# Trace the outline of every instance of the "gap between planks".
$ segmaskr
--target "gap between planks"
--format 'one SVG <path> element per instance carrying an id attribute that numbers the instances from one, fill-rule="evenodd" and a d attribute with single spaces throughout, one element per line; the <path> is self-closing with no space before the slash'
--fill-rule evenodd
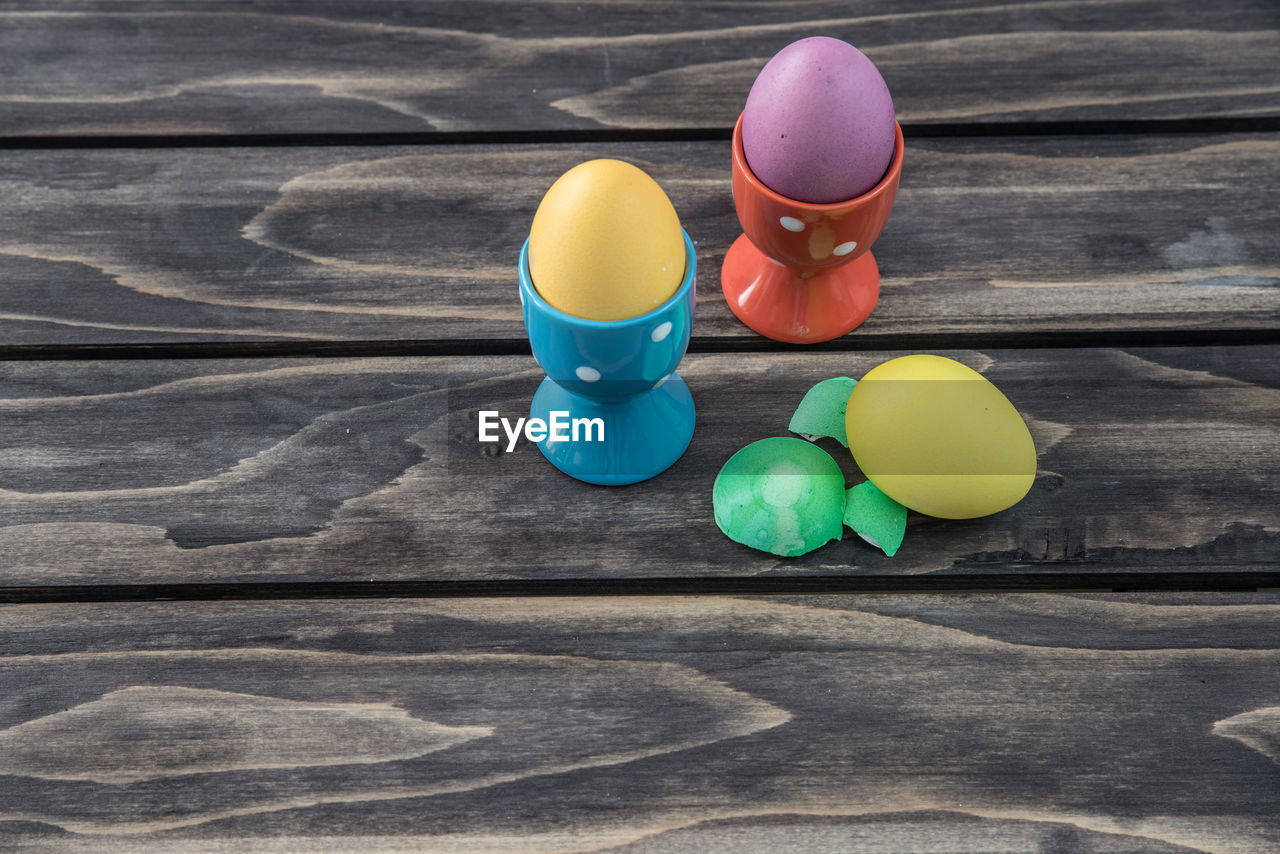
<path id="1" fill-rule="evenodd" d="M 100 603 L 107 602 L 360 599 L 383 598 L 485 598 L 558 597 L 803 595 L 883 593 L 887 594 L 1084 593 L 1209 592 L 1264 592 L 1280 590 L 1280 572 L 1216 572 L 1208 573 L 1140 573 L 1010 574 L 976 577 L 902 576 L 689 578 L 548 580 L 243 583 L 0 587 L 0 604 Z"/>
<path id="2" fill-rule="evenodd" d="M 687 352 L 695 354 L 801 352 L 826 353 L 911 350 L 1016 349 L 1091 349 L 1145 347 L 1255 346 L 1280 344 L 1280 328 L 1142 330 L 980 333 L 854 334 L 817 344 L 795 345 L 773 341 L 754 335 L 720 338 L 692 338 Z M 204 342 L 104 345 L 0 345 L 0 361 L 134 360 L 320 357 L 333 358 L 490 356 L 530 355 L 528 339 L 487 339 L 307 341 Z"/>
<path id="3" fill-rule="evenodd" d="M 731 138 L 732 128 L 720 126 L 696 128 L 597 128 L 566 130 L 371 132 L 229 134 L 113 134 L 86 136 L 32 135 L 0 136 L 0 150 L 57 149 L 293 147 L 364 146 L 407 146 L 520 144 L 580 144 L 584 143 L 725 141 Z M 909 139 L 961 137 L 999 137 L 1069 135 L 1251 133 L 1280 131 L 1280 116 L 1238 116 L 1177 119 L 993 122 L 931 122 L 902 124 L 904 136 Z"/>

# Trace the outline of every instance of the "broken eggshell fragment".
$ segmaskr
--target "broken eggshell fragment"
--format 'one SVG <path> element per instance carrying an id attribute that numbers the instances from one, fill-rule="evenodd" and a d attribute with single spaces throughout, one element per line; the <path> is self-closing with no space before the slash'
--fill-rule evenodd
<path id="1" fill-rule="evenodd" d="M 724 464 L 713 486 L 713 512 L 718 526 L 730 539 L 753 548 L 787 557 L 805 554 L 843 536 L 844 478 L 837 463 L 826 451 L 800 439 L 776 437 L 754 442 L 739 451 Z"/>
<path id="2" fill-rule="evenodd" d="M 863 539 L 882 550 L 886 556 L 892 557 L 901 546 L 905 533 L 907 509 L 883 493 L 870 481 L 865 481 L 847 490 L 843 516 L 843 522 Z"/>
<path id="3" fill-rule="evenodd" d="M 821 437 L 833 438 L 845 447 L 849 447 L 846 435 L 846 406 L 856 381 L 847 377 L 836 377 L 819 382 L 806 393 L 789 422 L 788 429 L 811 441 Z"/>

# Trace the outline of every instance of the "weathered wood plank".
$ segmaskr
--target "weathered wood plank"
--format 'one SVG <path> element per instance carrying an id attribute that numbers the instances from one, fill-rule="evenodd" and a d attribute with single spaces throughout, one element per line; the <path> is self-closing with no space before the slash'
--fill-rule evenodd
<path id="1" fill-rule="evenodd" d="M 1225 4 L 1141 0 L 999 3 L 945 2 L 682 3 L 608 2 L 462 3 L 344 2 L 317 4 L 278 0 L 235 9 L 213 0 L 160 9 L 146 2 L 44 2 L 0 6 L 0 125 L 5 135 L 52 134 L 353 132 L 732 126 L 758 69 L 781 47 L 800 37 L 829 34 L 858 44 L 880 66 L 906 122 L 1232 117 L 1280 114 L 1280 82 L 1273 59 L 1280 50 L 1280 14 L 1269 0 L 1238 0 Z"/>
<path id="2" fill-rule="evenodd" d="M 624 157 L 649 170 L 667 190 L 699 250 L 697 338 L 755 337 L 728 312 L 718 285 L 723 256 L 739 231 L 728 184 L 728 143 L 632 144 L 590 146 L 91 151 L 13 151 L 0 165 L 0 339 L 6 345 L 120 344 L 205 341 L 518 340 L 524 336 L 515 283 L 515 260 L 541 196 L 562 171 L 591 156 Z M 1257 189 L 1280 182 L 1280 135 L 921 140 L 910 143 L 896 210 L 875 250 L 884 277 L 881 304 L 854 337 L 903 335 L 1280 328 L 1280 248 L 1272 199 Z"/>
<path id="3" fill-rule="evenodd" d="M 471 580 L 785 575 L 1046 573 L 1274 570 L 1280 539 L 1280 348 L 1256 347 L 1132 350 L 1032 350 L 952 353 L 987 374 L 1027 418 L 1038 447 L 1040 474 L 1024 502 L 996 516 L 961 522 L 912 517 L 903 548 L 892 560 L 853 536 L 793 560 L 778 558 L 729 542 L 712 521 L 713 478 L 731 454 L 755 439 L 785 434 L 790 414 L 811 384 L 839 374 L 857 377 L 895 353 L 690 355 L 681 368 L 698 405 L 698 429 L 686 455 L 660 478 L 625 488 L 598 488 L 562 476 L 523 437 L 512 452 L 477 440 L 477 410 L 491 409 L 512 420 L 525 416 L 541 373 L 530 357 L 6 364 L 0 384 L 0 581 L 5 586 L 253 581 Z M 823 439 L 853 484 L 861 479 L 848 453 Z"/>
<path id="4" fill-rule="evenodd" d="M 7 850 L 38 852 L 358 851 L 614 852 L 999 851 L 1264 854 L 1280 846 L 1277 728 L 1280 724 L 1280 595 L 1012 596 L 414 600 L 410 602 L 186 603 L 9 607 L 0 610 L 0 828 Z"/>

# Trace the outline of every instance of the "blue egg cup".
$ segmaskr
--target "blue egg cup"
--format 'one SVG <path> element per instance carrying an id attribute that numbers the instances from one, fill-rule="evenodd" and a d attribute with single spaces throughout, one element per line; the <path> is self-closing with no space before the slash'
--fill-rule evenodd
<path id="1" fill-rule="evenodd" d="M 663 472 L 681 456 L 691 440 L 696 419 L 693 401 L 686 383 L 675 373 L 689 342 L 695 297 L 696 254 L 690 237 L 682 231 L 686 255 L 685 275 L 675 294 L 661 306 L 640 316 L 614 321 L 597 321 L 571 316 L 551 306 L 538 293 L 528 272 L 528 239 L 519 256 L 519 286 L 525 324 L 535 359 L 547 374 L 533 398 L 529 417 L 549 423 L 553 411 L 568 412 L 567 420 L 600 418 L 603 423 L 604 441 L 586 441 L 586 431 L 580 432 L 578 441 L 552 441 L 551 437 L 536 443 L 545 457 L 561 471 L 588 483 L 620 486 L 645 480 Z"/>

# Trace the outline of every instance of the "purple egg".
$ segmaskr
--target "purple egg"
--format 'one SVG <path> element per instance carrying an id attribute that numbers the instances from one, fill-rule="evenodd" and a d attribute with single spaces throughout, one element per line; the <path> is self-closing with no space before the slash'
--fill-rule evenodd
<path id="1" fill-rule="evenodd" d="M 780 50 L 759 73 L 748 95 L 742 118 L 742 140 L 745 157 L 752 171 L 767 187 L 788 198 L 809 203 L 833 203 L 856 197 L 873 188 L 885 174 L 893 155 L 895 138 L 895 113 L 888 88 L 874 64 L 854 46 L 835 38 L 816 37 L 799 40 Z"/>

